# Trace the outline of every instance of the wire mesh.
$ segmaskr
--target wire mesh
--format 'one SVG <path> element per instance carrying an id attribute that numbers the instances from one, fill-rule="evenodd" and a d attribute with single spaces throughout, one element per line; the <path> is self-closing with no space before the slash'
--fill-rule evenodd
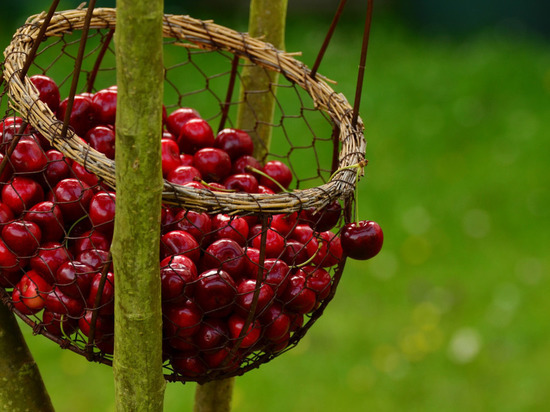
<path id="1" fill-rule="evenodd" d="M 163 170 L 165 184 L 159 264 L 162 284 L 165 375 L 167 380 L 204 382 L 245 373 L 294 347 L 323 312 L 334 295 L 346 261 L 339 240 L 339 227 L 349 219 L 351 197 L 358 177 L 356 165 L 364 161 L 364 141 L 360 119 L 356 127 L 351 127 L 351 109 L 343 96 L 333 91 L 319 74 L 313 80 L 304 64 L 267 44 L 209 22 L 168 14 L 165 18 L 165 118 L 158 137 L 163 139 Z M 79 56 L 85 9 L 54 14 L 27 73 L 21 73 L 45 15 L 30 17 L 6 50 L 3 67 L 4 89 L 0 96 L 0 107 L 5 114 L 1 125 L 0 281 L 2 301 L 37 332 L 93 361 L 112 364 L 114 325 L 113 291 L 116 283 L 109 250 L 112 238 L 116 192 L 114 174 L 116 91 L 116 68 L 112 41 L 117 13 L 111 9 L 95 9 L 80 61 Z M 273 141 L 265 158 L 255 158 L 250 136 L 255 130 L 237 129 L 238 108 L 251 104 L 248 96 L 272 95 L 276 103 L 271 129 Z M 266 90 L 251 90 L 239 95 L 243 69 L 247 64 L 282 73 Z M 75 81 L 75 96 L 69 95 Z"/>

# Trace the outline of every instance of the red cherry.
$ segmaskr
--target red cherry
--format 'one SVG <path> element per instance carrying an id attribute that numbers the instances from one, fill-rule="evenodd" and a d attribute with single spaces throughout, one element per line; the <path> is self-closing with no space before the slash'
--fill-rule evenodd
<path id="1" fill-rule="evenodd" d="M 89 249 L 77 255 L 76 260 L 91 267 L 94 271 L 98 271 L 103 272 L 105 269 L 105 265 L 108 264 L 109 266 L 108 270 L 113 271 L 112 261 L 110 255 L 109 251 L 97 249 Z"/>
<path id="2" fill-rule="evenodd" d="M 54 313 L 70 315 L 70 317 L 77 318 L 81 316 L 84 310 L 84 299 L 81 297 L 77 299 L 71 297 L 63 293 L 58 287 L 54 287 L 50 293 L 45 298 L 45 308 Z"/>
<path id="3" fill-rule="evenodd" d="M 59 242 L 45 242 L 40 247 L 37 254 L 30 259 L 30 267 L 34 270 L 41 274 L 43 278 L 50 282 L 55 282 L 55 275 L 58 269 L 62 264 L 71 260 L 73 255 Z"/>
<path id="4" fill-rule="evenodd" d="M 298 217 L 298 212 L 287 214 L 277 214 L 273 216 L 271 220 L 270 227 L 275 230 L 281 235 L 286 237 L 290 235 L 296 226 Z"/>
<path id="5" fill-rule="evenodd" d="M 185 107 L 183 108 L 179 108 L 175 110 L 167 117 L 166 122 L 166 126 L 169 132 L 175 136 L 179 136 L 181 133 L 181 129 L 184 124 L 188 121 L 192 119 L 196 119 L 200 118 L 200 114 L 194 109 Z"/>
<path id="6" fill-rule="evenodd" d="M 201 261 L 201 266 L 203 270 L 214 269 L 221 269 L 229 274 L 232 278 L 237 280 L 243 277 L 246 263 L 244 257 L 244 251 L 240 245 L 234 240 L 225 238 L 215 241 L 207 248 Z"/>
<path id="7" fill-rule="evenodd" d="M 290 266 L 300 265 L 308 260 L 309 258 L 306 247 L 301 243 L 295 240 L 288 240 L 285 245 L 285 248 L 281 259 Z"/>
<path id="8" fill-rule="evenodd" d="M 85 299 L 89 294 L 92 280 L 96 272 L 89 266 L 77 261 L 69 261 L 62 264 L 58 269 L 55 276 L 57 288 L 65 294 L 74 299 Z"/>
<path id="9" fill-rule="evenodd" d="M 48 77 L 44 75 L 32 75 L 29 79 L 34 85 L 37 89 L 39 94 L 39 99 L 47 105 L 53 113 L 57 112 L 60 102 L 60 95 L 58 87 L 55 81 Z"/>
<path id="10" fill-rule="evenodd" d="M 170 132 L 166 130 L 165 129 L 162 133 L 162 139 L 164 139 L 176 141 L 177 139 L 175 135 L 174 135 Z M 178 148 L 178 153 L 179 151 L 179 146 Z"/>
<path id="11" fill-rule="evenodd" d="M 17 173 L 36 173 L 45 170 L 48 162 L 48 158 L 39 144 L 34 139 L 22 139 L 17 144 L 13 152 L 10 157 L 10 161 L 13 168 Z"/>
<path id="12" fill-rule="evenodd" d="M 347 256 L 354 259 L 363 260 L 369 259 L 377 255 L 382 248 L 383 240 L 383 233 L 378 223 L 371 221 L 362 220 L 356 223 L 349 223 L 344 226 L 341 233 L 341 245 L 344 252 Z"/>
<path id="13" fill-rule="evenodd" d="M 245 155 L 238 158 L 233 162 L 232 169 L 232 174 L 240 174 L 247 173 L 251 174 L 256 177 L 257 180 L 259 180 L 261 176 L 257 173 L 250 169 L 252 168 L 258 170 L 262 170 L 262 165 L 257 159 L 249 155 Z"/>
<path id="14" fill-rule="evenodd" d="M 2 189 L 2 202 L 4 203 L 13 211 L 16 216 L 20 215 L 23 211 L 29 209 L 36 204 L 44 200 L 44 192 L 41 186 L 35 181 L 25 177 L 17 176 L 13 178 L 12 183 L 5 185 Z"/>
<path id="15" fill-rule="evenodd" d="M 306 284 L 306 277 L 303 273 L 299 272 L 290 277 L 288 286 L 282 296 L 285 310 L 293 311 L 297 313 L 304 314 L 311 312 L 315 307 L 317 300 L 316 294 L 313 290 L 308 288 Z"/>
<path id="16" fill-rule="evenodd" d="M 14 219 L 14 215 L 12 210 L 4 203 L 0 202 L 0 225 L 3 225 L 13 220 Z"/>
<path id="17" fill-rule="evenodd" d="M 3 185 L 9 182 L 13 175 L 13 168 L 9 161 L 6 161 L 4 169 L 0 175 L 0 185 Z M 0 163 L 2 163 L 4 158 L 4 154 L 0 153 Z"/>
<path id="18" fill-rule="evenodd" d="M 218 318 L 204 318 L 198 331 L 194 336 L 194 340 L 197 345 L 199 350 L 211 353 L 215 352 L 225 346 L 229 338 L 229 331 L 226 322 Z"/>
<path id="19" fill-rule="evenodd" d="M 216 269 L 211 269 L 200 274 L 195 289 L 195 293 L 194 300 L 207 316 L 218 317 L 224 317 L 228 315 L 233 311 L 236 295 L 236 284 L 228 273 L 222 270 Z"/>
<path id="20" fill-rule="evenodd" d="M 181 209 L 175 217 L 176 221 L 175 225 L 177 229 L 185 231 L 194 237 L 200 245 L 204 245 L 209 239 L 212 228 L 211 220 L 208 214 L 189 210 L 185 210 Z"/>
<path id="21" fill-rule="evenodd" d="M 276 184 L 272 181 L 274 180 L 280 184 L 284 189 L 288 188 L 292 180 L 292 174 L 288 166 L 279 161 L 273 160 L 267 162 L 264 166 L 262 170 L 264 173 L 268 175 L 271 179 L 264 176 L 260 177 L 260 184 L 269 188 L 276 192 L 276 193 L 281 191 L 281 188 Z"/>
<path id="22" fill-rule="evenodd" d="M 258 342 L 262 332 L 261 324 L 260 324 L 259 320 L 254 320 L 248 327 L 240 343 L 239 348 L 249 348 Z M 229 317 L 228 321 L 228 325 L 231 337 L 235 341 L 240 338 L 243 329 L 245 325 L 246 319 L 236 314 L 234 314 Z"/>
<path id="23" fill-rule="evenodd" d="M 79 180 L 91 187 L 97 186 L 99 183 L 99 178 L 94 174 L 87 170 L 87 168 L 75 161 L 71 161 L 70 164 L 71 170 L 75 177 Z"/>
<path id="24" fill-rule="evenodd" d="M 114 331 L 114 318 L 111 316 L 105 316 L 98 315 L 96 318 L 94 335 L 96 339 L 100 339 L 106 335 L 111 335 Z M 91 327 L 92 323 L 92 319 L 95 311 L 91 309 L 86 309 L 83 314 L 80 318 L 78 323 L 79 327 L 82 332 L 86 337 L 90 337 Z"/>
<path id="25" fill-rule="evenodd" d="M 220 149 L 208 147 L 197 150 L 194 154 L 194 158 L 193 162 L 195 167 L 199 170 L 205 181 L 216 181 L 214 182 L 222 181 L 228 176 L 231 170 L 231 161 L 229 156 L 227 153 Z"/>
<path id="26" fill-rule="evenodd" d="M 284 338 L 289 331 L 291 321 L 289 316 L 283 312 L 281 305 L 277 303 L 275 303 L 268 307 L 261 315 L 261 323 L 264 329 L 264 337 L 272 341 L 277 341 Z"/>
<path id="27" fill-rule="evenodd" d="M 181 165 L 190 166 L 194 165 L 193 164 L 194 156 L 189 154 L 180 153 L 180 161 Z"/>
<path id="28" fill-rule="evenodd" d="M 114 275 L 111 271 L 107 273 L 101 289 L 100 288 L 102 282 L 103 274 L 98 272 L 93 275 L 87 300 L 87 307 L 98 311 L 99 315 L 110 315 L 114 314 Z M 96 300 L 99 293 L 101 293 L 98 304 L 96 306 Z"/>
<path id="29" fill-rule="evenodd" d="M 276 231 L 272 229 L 267 229 L 266 237 L 265 250 L 265 256 L 269 258 L 275 258 L 279 257 L 283 253 L 285 246 L 285 241 L 283 237 Z M 252 246 L 257 249 L 261 249 L 262 241 L 262 235 L 261 233 L 252 238 Z"/>
<path id="30" fill-rule="evenodd" d="M 95 229 L 105 234 L 106 236 L 111 237 L 114 229 L 115 208 L 116 194 L 113 192 L 102 191 L 95 194 L 92 198 L 89 205 L 89 218 L 94 228 Z"/>
<path id="31" fill-rule="evenodd" d="M 162 266 L 160 270 L 162 299 L 163 304 L 176 305 L 180 305 L 186 302 L 193 294 L 194 285 L 193 283 L 197 278 L 197 273 L 193 263 L 190 261 L 193 265 L 193 269 L 189 264 L 174 262 L 170 262 L 166 265 Z"/>
<path id="32" fill-rule="evenodd" d="M 314 234 L 314 232 L 312 228 L 308 225 L 302 224 L 298 224 L 294 229 L 291 235 L 291 239 L 295 240 L 305 245 L 313 238 Z"/>
<path id="33" fill-rule="evenodd" d="M 329 294 L 331 289 L 332 279 L 329 273 L 325 270 L 321 268 L 313 266 L 305 266 L 298 271 L 306 277 L 306 286 L 317 294 L 317 302 L 321 301 L 327 298 Z"/>
<path id="34" fill-rule="evenodd" d="M 176 338 L 186 338 L 192 336 L 199 330 L 202 318 L 202 314 L 199 308 L 190 301 L 186 301 L 183 305 L 167 307 L 163 313 L 163 322 L 166 333 L 166 337 L 170 340 L 170 344 L 172 344 L 172 339 Z"/>
<path id="35" fill-rule="evenodd" d="M 106 235 L 103 233 L 94 229 L 92 229 L 79 235 L 71 236 L 71 240 L 74 242 L 71 246 L 71 250 L 75 256 L 87 250 L 102 250 L 109 251 L 111 244 L 111 237 Z"/>
<path id="36" fill-rule="evenodd" d="M 52 188 L 60 181 L 64 179 L 69 177 L 71 169 L 69 164 L 62 153 L 54 149 L 52 149 L 46 152 L 46 156 L 48 160 L 48 163 L 45 170 L 43 175 L 48 188 Z"/>
<path id="37" fill-rule="evenodd" d="M 77 220 L 86 214 L 90 202 L 93 196 L 93 191 L 91 190 L 89 185 L 75 178 L 68 178 L 60 181 L 55 187 L 52 192 L 53 201 L 57 203 L 62 212 L 66 224 Z"/>
<path id="38" fill-rule="evenodd" d="M 258 192 L 258 182 L 256 178 L 251 174 L 246 173 L 244 174 L 235 174 L 231 175 L 224 180 L 223 184 L 227 190 L 233 190 L 237 192 L 256 193 Z"/>
<path id="39" fill-rule="evenodd" d="M 107 158 L 111 159 L 115 159 L 115 131 L 110 127 L 100 125 L 92 128 L 86 133 L 85 139 L 90 145 L 94 149 L 104 154 Z"/>
<path id="40" fill-rule="evenodd" d="M 96 118 L 97 123 L 102 124 L 109 124 L 114 125 L 116 118 L 117 96 L 117 89 L 108 88 L 109 89 L 100 90 L 93 95 L 92 99 L 93 111 Z"/>
<path id="41" fill-rule="evenodd" d="M 340 238 L 332 232 L 328 231 L 320 233 L 317 237 L 311 239 L 306 246 L 309 257 L 313 258 L 313 263 L 318 266 L 329 267 L 336 265 L 341 261 L 343 252 L 341 245 Z"/>
<path id="42" fill-rule="evenodd" d="M 25 220 L 18 220 L 7 224 L 2 229 L 2 239 L 11 251 L 22 257 L 29 257 L 33 256 L 39 246 L 41 241 L 42 233 L 38 225 L 33 222 Z"/>
<path id="43" fill-rule="evenodd" d="M 258 296 L 254 312 L 254 315 L 263 313 L 267 307 L 268 307 L 273 303 L 275 295 L 273 289 L 266 283 L 261 283 L 258 285 L 256 280 L 250 279 L 245 279 L 238 285 L 237 292 L 237 299 L 235 311 L 242 316 L 245 317 L 251 312 L 255 294 L 257 289 L 259 288 Z"/>
<path id="44" fill-rule="evenodd" d="M 174 230 L 164 234 L 161 238 L 161 249 L 163 258 L 172 255 L 182 254 L 187 256 L 194 262 L 198 262 L 200 255 L 200 249 L 198 243 L 193 236 L 186 232 L 181 230 Z"/>
<path id="45" fill-rule="evenodd" d="M 163 138 L 161 141 L 161 147 L 162 169 L 163 176 L 166 177 L 175 169 L 182 164 L 180 157 L 179 151 L 179 147 L 175 141 L 170 139 Z"/>
<path id="46" fill-rule="evenodd" d="M 306 210 L 301 213 L 300 220 L 308 224 L 318 232 L 323 232 L 331 230 L 338 222 L 340 218 L 342 209 L 340 203 L 336 200 L 331 203 L 326 207 L 319 211 L 313 210 Z"/>
<path id="47" fill-rule="evenodd" d="M 3 287 L 10 287 L 14 285 L 10 281 L 17 280 L 21 277 L 20 269 L 26 265 L 28 261 L 27 259 L 19 257 L 9 249 L 2 239 L 0 239 L 0 281 Z"/>
<path id="48" fill-rule="evenodd" d="M 29 313 L 35 313 L 43 308 L 45 304 L 45 298 L 52 288 L 52 287 L 47 281 L 42 278 L 38 272 L 31 270 L 27 271 L 13 289 L 19 291 L 19 303 L 15 298 L 13 302 L 16 308 L 27 308 Z"/>
<path id="49" fill-rule="evenodd" d="M 200 376 L 206 373 L 207 369 L 205 362 L 198 356 L 193 354 L 189 354 L 184 352 L 171 358 L 171 364 L 175 372 L 183 376 L 188 377 L 195 377 Z"/>
<path id="50" fill-rule="evenodd" d="M 192 166 L 187 166 L 181 165 L 172 170 L 168 175 L 167 178 L 169 182 L 181 185 L 184 185 L 185 183 L 194 182 L 197 180 L 202 180 L 202 176 L 200 171 L 196 168 Z"/>
<path id="51" fill-rule="evenodd" d="M 57 205 L 49 201 L 45 201 L 36 204 L 27 212 L 24 215 L 24 219 L 35 223 L 40 227 L 42 235 L 41 242 L 60 241 L 63 237 L 65 235 L 63 218 L 61 210 Z"/>
<path id="52" fill-rule="evenodd" d="M 263 282 L 269 285 L 273 290 L 277 296 L 281 296 L 287 288 L 289 281 L 290 273 L 290 269 L 288 265 L 281 260 L 274 259 L 270 258 L 271 259 L 265 259 L 264 263 L 263 278 Z"/>
<path id="53" fill-rule="evenodd" d="M 197 268 L 195 264 L 188 256 L 182 255 L 175 255 L 164 258 L 160 264 L 161 269 L 167 267 L 174 265 L 182 265 L 186 267 L 191 271 L 193 278 L 197 278 L 198 276 Z"/>
<path id="54" fill-rule="evenodd" d="M 259 185 L 258 188 L 258 193 L 261 194 L 275 194 L 275 191 L 271 190 L 271 189 L 264 186 L 263 185 Z"/>
<path id="55" fill-rule="evenodd" d="M 246 245 L 249 234 L 249 227 L 244 218 L 240 217 L 233 217 L 223 214 L 217 214 L 212 219 L 212 228 L 214 239 L 232 239 L 242 246 Z"/>
<path id="56" fill-rule="evenodd" d="M 227 128 L 218 132 L 214 143 L 214 147 L 221 149 L 226 152 L 227 152 L 231 159 L 235 160 L 240 157 L 246 155 L 252 155 L 254 148 L 253 142 L 250 136 L 247 132 L 237 129 Z"/>
<path id="57" fill-rule="evenodd" d="M 213 146 L 215 138 L 212 129 L 206 120 L 199 118 L 194 118 L 185 122 L 181 127 L 177 141 L 180 148 L 181 152 L 188 154 L 193 154 L 200 149 Z"/>
<path id="58" fill-rule="evenodd" d="M 252 247 L 247 247 L 245 251 L 245 277 L 254 279 L 257 278 L 260 265 L 260 250 Z"/>
<path id="59" fill-rule="evenodd" d="M 71 113 L 69 119 L 69 125 L 73 127 L 76 134 L 82 137 L 86 136 L 87 131 L 94 126 L 95 120 L 95 115 L 92 100 L 90 97 L 80 94 L 75 96 Z M 68 102 L 68 97 L 60 103 L 57 113 L 57 117 L 63 122 Z"/>

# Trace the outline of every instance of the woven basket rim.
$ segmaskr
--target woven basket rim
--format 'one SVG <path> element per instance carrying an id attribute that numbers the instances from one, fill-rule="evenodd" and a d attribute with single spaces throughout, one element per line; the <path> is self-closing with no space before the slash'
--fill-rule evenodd
<path id="1" fill-rule="evenodd" d="M 306 91 L 313 100 L 316 108 L 326 113 L 339 129 L 340 150 L 338 170 L 327 183 L 316 187 L 274 194 L 227 193 L 186 187 L 165 181 L 162 196 L 165 203 L 176 203 L 185 208 L 214 213 L 238 214 L 243 213 L 289 213 L 306 209 L 320 210 L 335 200 L 352 196 L 359 176 L 357 169 L 345 168 L 364 162 L 366 145 L 362 120 L 358 118 L 356 125 L 352 125 L 352 108 L 343 95 L 335 92 L 321 76 L 311 77 L 311 69 L 288 53 L 278 50 L 271 44 L 209 21 L 199 20 L 186 15 L 165 14 L 163 20 L 163 36 L 169 38 L 175 38 L 183 42 L 183 46 L 199 48 L 212 51 L 221 50 L 231 53 L 269 70 L 276 71 Z M 25 24 L 18 29 L 4 52 L 4 78 L 7 84 L 11 107 L 15 110 L 66 156 L 79 163 L 98 176 L 110 187 L 115 188 L 115 162 L 86 144 L 69 128 L 66 139 L 61 138 L 63 125 L 43 102 L 39 100 L 36 88 L 27 75 L 21 80 L 17 74 L 22 71 L 27 56 L 35 42 L 46 13 L 29 17 Z M 55 12 L 46 31 L 45 37 L 60 36 L 67 33 L 83 29 L 87 9 Z M 97 8 L 93 10 L 90 29 L 116 28 L 116 8 Z"/>

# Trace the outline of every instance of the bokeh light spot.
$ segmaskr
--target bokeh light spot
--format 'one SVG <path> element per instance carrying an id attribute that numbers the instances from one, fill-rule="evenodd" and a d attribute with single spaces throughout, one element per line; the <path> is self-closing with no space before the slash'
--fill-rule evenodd
<path id="1" fill-rule="evenodd" d="M 449 343 L 448 352 L 450 359 L 456 363 L 463 364 L 471 362 L 478 354 L 480 352 L 482 344 L 482 340 L 478 331 L 472 328 L 465 327 L 455 331 Z"/>

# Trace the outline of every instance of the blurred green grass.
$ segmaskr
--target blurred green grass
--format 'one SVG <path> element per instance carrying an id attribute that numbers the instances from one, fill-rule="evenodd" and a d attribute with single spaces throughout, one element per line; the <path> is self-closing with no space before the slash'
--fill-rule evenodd
<path id="1" fill-rule="evenodd" d="M 398 411 L 544 411 L 549 401 L 550 363 L 547 292 L 548 288 L 549 200 L 550 46 L 539 39 L 488 30 L 465 38 L 427 37 L 410 31 L 393 18 L 381 15 L 374 18 L 361 113 L 366 125 L 368 167 L 359 187 L 360 218 L 379 221 L 385 232 L 385 245 L 379 256 L 368 262 L 349 262 L 334 300 L 300 344 L 290 352 L 236 380 L 234 411 Z M 111 368 L 92 364 L 23 328 L 57 411 L 112 411 L 114 394 Z M 344 21 L 337 31 L 319 71 L 338 82 L 334 88 L 353 100 L 361 33 L 360 24 Z M 311 66 L 324 36 L 327 21 L 289 17 L 286 50 L 303 52 L 302 60 Z M 165 411 L 191 410 L 194 385 L 168 384 Z"/>

